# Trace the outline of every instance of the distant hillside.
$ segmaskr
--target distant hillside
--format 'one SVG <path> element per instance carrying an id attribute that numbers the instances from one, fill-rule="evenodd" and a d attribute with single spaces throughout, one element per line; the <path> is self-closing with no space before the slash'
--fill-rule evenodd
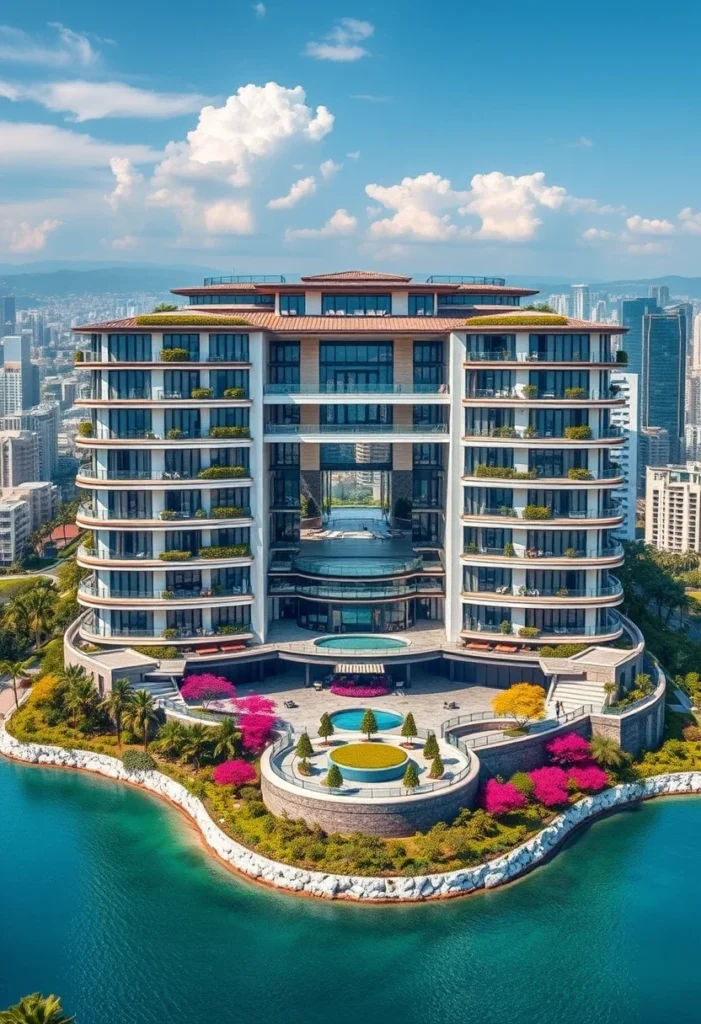
<path id="1" fill-rule="evenodd" d="M 592 290 L 608 291 L 615 294 L 626 293 L 635 294 L 642 297 L 647 296 L 649 285 L 666 285 L 670 290 L 671 295 L 701 298 L 701 277 L 687 277 L 672 275 L 648 279 L 636 278 L 606 281 L 580 277 L 569 281 L 545 278 L 535 275 L 531 277 L 524 275 L 507 275 L 507 283 L 537 289 L 541 296 L 566 291 L 575 283 L 588 283 Z"/>
<path id="2" fill-rule="evenodd" d="M 13 294 L 19 297 L 28 296 L 62 296 L 86 294 L 125 293 L 135 292 L 166 293 L 173 287 L 201 283 L 205 276 L 223 273 L 215 269 L 200 267 L 173 267 L 154 265 L 138 266 L 122 264 L 118 266 L 99 266 L 92 269 L 76 269 L 68 267 L 63 269 L 35 271 L 25 270 L 16 273 L 17 268 L 0 267 L 0 294 Z"/>

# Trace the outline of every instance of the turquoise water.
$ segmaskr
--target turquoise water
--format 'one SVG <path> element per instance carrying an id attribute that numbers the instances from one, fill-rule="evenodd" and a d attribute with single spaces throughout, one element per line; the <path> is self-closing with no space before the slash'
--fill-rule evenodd
<path id="1" fill-rule="evenodd" d="M 331 719 L 336 728 L 347 730 L 359 730 L 366 709 L 360 708 L 358 709 L 348 709 L 335 712 L 331 714 Z M 397 727 L 403 723 L 403 717 L 395 713 L 373 709 L 379 730 L 383 731 Z"/>
<path id="2" fill-rule="evenodd" d="M 0 920 L 0 1007 L 35 989 L 60 992 L 78 1024 L 324 1024 L 356 1024 L 360 1019 L 395 1024 L 558 1024 L 585 1021 L 589 1024 L 698 1024 L 701 1001 L 701 927 L 698 847 L 701 834 L 701 799 L 662 800 L 594 824 L 549 865 L 503 891 L 442 904 L 397 908 L 353 907 L 279 895 L 236 879 L 205 855 L 179 815 L 150 797 L 110 782 L 71 773 L 12 765 L 0 759 L 0 851 L 3 881 Z"/>
<path id="3" fill-rule="evenodd" d="M 350 635 L 345 637 L 341 636 L 328 637 L 313 641 L 315 646 L 326 649 L 349 651 L 363 651 L 392 650 L 407 647 L 407 641 L 379 636 Z"/>

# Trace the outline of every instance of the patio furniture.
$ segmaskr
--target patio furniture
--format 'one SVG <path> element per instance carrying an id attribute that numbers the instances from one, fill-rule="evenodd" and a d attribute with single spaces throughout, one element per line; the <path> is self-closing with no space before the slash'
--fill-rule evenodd
<path id="1" fill-rule="evenodd" d="M 313 683 L 313 687 L 315 691 L 319 692 L 323 690 L 323 682 L 319 680 L 315 680 Z"/>
<path id="2" fill-rule="evenodd" d="M 197 654 L 201 656 L 204 655 L 211 655 L 219 653 L 219 648 L 216 646 L 209 647 L 204 647 L 196 648 Z"/>

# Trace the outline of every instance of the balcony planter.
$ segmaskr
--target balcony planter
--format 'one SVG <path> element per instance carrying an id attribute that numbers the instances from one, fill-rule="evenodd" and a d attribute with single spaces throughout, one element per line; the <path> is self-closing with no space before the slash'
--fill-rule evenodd
<path id="1" fill-rule="evenodd" d="M 569 590 L 566 588 L 561 588 L 556 591 L 555 596 L 559 598 L 563 598 L 569 596 Z"/>
<path id="2" fill-rule="evenodd" d="M 178 512 L 171 510 L 164 510 L 160 512 L 159 518 L 163 521 L 172 521 L 178 519 Z"/>
<path id="3" fill-rule="evenodd" d="M 250 627 L 247 625 L 236 625 L 229 624 L 218 627 L 217 632 L 223 635 L 232 635 L 238 633 L 243 633 L 249 631 Z"/>
<path id="4" fill-rule="evenodd" d="M 591 427 L 587 425 L 578 425 L 576 426 L 569 426 L 564 428 L 564 435 L 566 439 L 575 440 L 586 440 L 591 439 L 592 435 Z"/>
<path id="5" fill-rule="evenodd" d="M 152 431 L 146 431 L 144 434 L 144 438 L 147 439 L 152 440 L 156 439 L 156 434 Z"/>
<path id="6" fill-rule="evenodd" d="M 547 506 L 531 505 L 525 505 L 523 516 L 525 519 L 542 520 L 551 519 L 551 511 Z"/>
<path id="7" fill-rule="evenodd" d="M 193 388 L 190 393 L 190 398 L 195 399 L 208 399 L 213 397 L 213 389 L 208 387 Z"/>
<path id="8" fill-rule="evenodd" d="M 74 363 L 81 363 L 85 361 L 85 354 L 82 350 L 78 350 L 74 352 Z"/>
<path id="9" fill-rule="evenodd" d="M 223 391 L 223 398 L 232 399 L 242 399 L 246 397 L 245 390 L 243 387 L 231 387 L 233 388 L 228 388 Z"/>
<path id="10" fill-rule="evenodd" d="M 193 557 L 190 551 L 179 550 L 163 551 L 159 555 L 159 559 L 163 561 L 170 561 L 177 562 L 189 560 Z"/>
<path id="11" fill-rule="evenodd" d="M 534 426 L 530 425 L 525 428 L 523 437 L 528 438 L 535 438 L 539 435 L 537 430 Z"/>
<path id="12" fill-rule="evenodd" d="M 477 544 L 471 542 L 466 545 L 464 549 L 464 553 L 469 555 L 478 554 L 478 549 Z"/>
<path id="13" fill-rule="evenodd" d="M 218 479 L 241 478 L 248 475 L 248 471 L 245 467 L 239 466 L 211 466 L 198 472 L 198 478 L 203 479 Z"/>
<path id="14" fill-rule="evenodd" d="M 521 390 L 524 398 L 529 399 L 535 399 L 538 393 L 538 389 L 536 385 L 528 384 L 527 385 L 523 385 Z"/>
<path id="15" fill-rule="evenodd" d="M 517 436 L 516 431 L 514 427 L 506 426 L 501 427 L 493 428 L 492 435 L 494 437 L 513 438 Z"/>
<path id="16" fill-rule="evenodd" d="M 216 426 L 209 429 L 209 436 L 213 438 L 235 438 L 239 437 L 250 438 L 250 428 L 242 426 Z"/>
<path id="17" fill-rule="evenodd" d="M 180 631 L 176 628 L 165 628 L 161 634 L 164 639 L 172 639 L 180 637 Z"/>
<path id="18" fill-rule="evenodd" d="M 503 550 L 504 556 L 509 557 L 514 557 L 515 553 L 514 546 L 512 542 L 506 542 Z"/>
<path id="19" fill-rule="evenodd" d="M 184 432 L 180 429 L 174 428 L 167 431 L 166 439 L 171 440 L 182 439 L 184 436 Z"/>
<path id="20" fill-rule="evenodd" d="M 572 387 L 564 389 L 564 397 L 567 399 L 581 399 L 585 398 L 587 393 L 585 388 L 581 387 Z"/>
<path id="21" fill-rule="evenodd" d="M 175 592 L 171 590 L 163 590 L 161 595 L 163 599 L 169 600 L 175 598 Z"/>
<path id="22" fill-rule="evenodd" d="M 173 348 L 171 349 L 162 349 L 160 353 L 160 357 L 162 361 L 173 362 L 185 362 L 190 360 L 190 355 L 188 350 L 183 348 Z"/>
<path id="23" fill-rule="evenodd" d="M 243 508 L 237 507 L 218 506 L 211 509 L 210 516 L 215 519 L 225 519 L 240 518 L 244 516 L 245 512 Z"/>
<path id="24" fill-rule="evenodd" d="M 220 559 L 242 557 L 250 557 L 251 553 L 249 545 L 229 545 L 227 546 L 212 546 L 200 548 L 198 554 L 199 558 L 212 559 Z"/>
<path id="25" fill-rule="evenodd" d="M 568 547 L 564 553 L 566 557 L 570 558 L 574 558 L 578 557 L 576 549 L 572 548 L 573 547 Z"/>
<path id="26" fill-rule="evenodd" d="M 499 627 L 499 632 L 504 635 L 511 635 L 513 631 L 513 627 L 512 623 L 508 620 L 502 620 Z"/>
<path id="27" fill-rule="evenodd" d="M 518 636 L 522 638 L 535 639 L 539 638 L 542 632 L 536 627 L 525 626 L 518 629 Z"/>
<path id="28" fill-rule="evenodd" d="M 77 432 L 79 436 L 85 438 L 89 438 L 93 436 L 93 427 L 91 422 L 83 421 L 78 424 Z"/>
<path id="29" fill-rule="evenodd" d="M 589 480 L 593 479 L 593 475 L 589 470 L 582 468 L 569 468 L 567 475 L 570 480 Z"/>
<path id="30" fill-rule="evenodd" d="M 200 508 L 198 508 L 195 512 L 194 517 L 198 519 L 202 519 L 207 518 L 207 515 L 204 509 Z"/>

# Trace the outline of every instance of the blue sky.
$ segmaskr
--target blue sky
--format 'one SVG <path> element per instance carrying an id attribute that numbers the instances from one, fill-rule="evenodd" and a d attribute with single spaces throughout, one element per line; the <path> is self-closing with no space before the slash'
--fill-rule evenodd
<path id="1" fill-rule="evenodd" d="M 258 3 L 211 0 L 201 5 L 123 0 L 116 6 L 64 0 L 57 25 L 55 2 L 4 3 L 0 33 L 0 261 L 19 263 L 41 258 L 192 262 L 240 270 L 297 271 L 359 266 L 482 273 L 520 273 L 599 278 L 697 272 L 701 253 L 701 190 L 697 125 L 701 70 L 697 55 L 701 12 L 691 5 L 669 5 L 661 15 L 633 2 L 589 3 L 585 8 L 547 2 L 474 5 L 459 3 Z"/>

